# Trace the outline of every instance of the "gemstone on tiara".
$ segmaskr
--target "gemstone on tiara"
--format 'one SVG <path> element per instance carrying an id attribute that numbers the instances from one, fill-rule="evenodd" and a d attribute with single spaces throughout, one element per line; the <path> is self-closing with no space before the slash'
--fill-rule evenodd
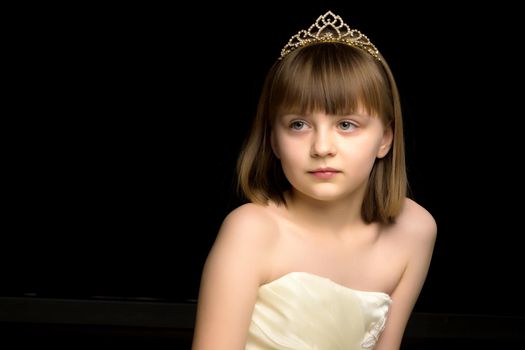
<path id="1" fill-rule="evenodd" d="M 310 26 L 308 30 L 302 30 L 290 38 L 288 42 L 281 51 L 280 60 L 288 54 L 298 48 L 306 46 L 314 43 L 329 42 L 343 43 L 366 51 L 376 59 L 380 61 L 379 51 L 370 41 L 367 36 L 355 29 L 351 29 L 342 19 L 340 16 L 336 15 L 329 10 L 323 15 L 319 16 L 315 23 Z"/>

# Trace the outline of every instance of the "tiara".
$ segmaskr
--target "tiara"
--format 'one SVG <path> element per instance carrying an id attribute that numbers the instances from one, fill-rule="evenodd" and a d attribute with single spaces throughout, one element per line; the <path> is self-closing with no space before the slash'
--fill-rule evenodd
<path id="1" fill-rule="evenodd" d="M 310 44 L 324 42 L 331 42 L 342 43 L 365 50 L 376 59 L 380 61 L 379 52 L 366 36 L 356 29 L 351 29 L 347 24 L 343 22 L 342 18 L 329 11 L 323 15 L 319 16 L 315 23 L 310 26 L 308 30 L 302 30 L 290 38 L 288 42 L 282 49 L 280 59 L 284 58 L 288 54 L 298 48 L 306 46 Z"/>

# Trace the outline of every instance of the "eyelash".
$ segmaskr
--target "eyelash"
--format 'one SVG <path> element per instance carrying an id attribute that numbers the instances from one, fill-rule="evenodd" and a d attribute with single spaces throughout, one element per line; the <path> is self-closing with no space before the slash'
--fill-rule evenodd
<path id="1" fill-rule="evenodd" d="M 296 124 L 301 124 L 301 126 L 306 125 L 308 124 L 304 121 L 300 120 L 295 120 L 297 121 L 292 121 L 289 126 L 290 129 L 299 131 L 303 128 L 297 129 L 293 127 L 298 125 Z M 354 123 L 348 120 L 342 120 L 344 121 L 340 121 L 338 125 L 343 125 L 341 124 L 346 123 L 350 124 L 347 126 L 350 128 L 350 127 L 357 128 L 357 125 Z M 349 129 L 341 129 L 344 131 L 348 131 Z"/>

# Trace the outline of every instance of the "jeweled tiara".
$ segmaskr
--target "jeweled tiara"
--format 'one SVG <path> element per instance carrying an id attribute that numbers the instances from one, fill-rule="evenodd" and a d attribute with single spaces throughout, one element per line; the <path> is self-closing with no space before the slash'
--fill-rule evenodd
<path id="1" fill-rule="evenodd" d="M 298 48 L 306 46 L 310 44 L 322 42 L 333 42 L 342 43 L 365 50 L 376 59 L 380 61 L 379 52 L 366 36 L 356 29 L 351 29 L 347 24 L 343 22 L 342 18 L 329 11 L 323 15 L 319 16 L 315 23 L 310 26 L 308 30 L 302 30 L 295 34 L 282 49 L 280 59 L 284 58 L 288 54 Z"/>

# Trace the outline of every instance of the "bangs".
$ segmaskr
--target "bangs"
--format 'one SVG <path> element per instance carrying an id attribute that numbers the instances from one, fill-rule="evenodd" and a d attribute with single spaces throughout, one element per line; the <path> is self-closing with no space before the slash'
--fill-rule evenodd
<path id="1" fill-rule="evenodd" d="M 384 73 L 380 64 L 367 53 L 359 49 L 341 43 L 321 43 L 311 45 L 291 53 L 277 70 L 271 89 L 270 104 L 273 119 L 286 114 L 296 114 L 303 115 L 318 112 L 323 112 L 330 115 L 346 115 L 358 112 L 364 112 L 369 115 L 378 115 L 386 122 L 391 118 L 392 112 L 390 106 L 390 92 L 385 90 L 385 86 L 389 86 L 387 78 Z"/>

